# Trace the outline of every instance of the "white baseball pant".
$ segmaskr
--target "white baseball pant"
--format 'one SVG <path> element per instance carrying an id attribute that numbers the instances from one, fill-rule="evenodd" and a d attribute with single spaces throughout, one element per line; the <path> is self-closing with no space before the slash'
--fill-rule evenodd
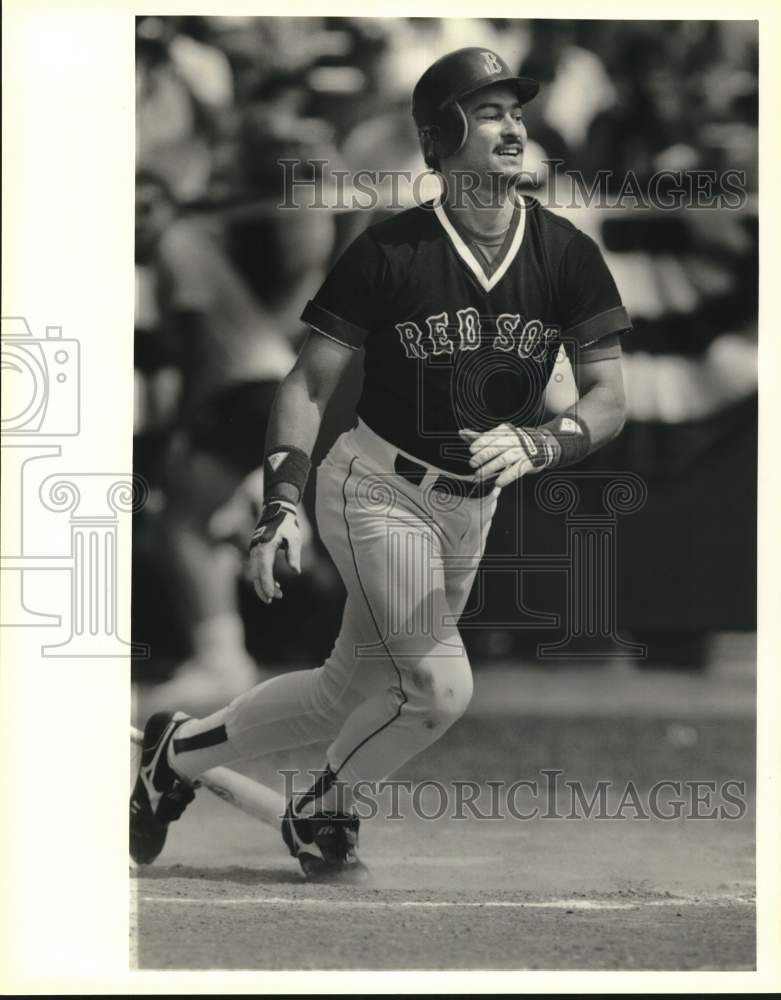
<path id="1" fill-rule="evenodd" d="M 223 726 L 228 741 L 177 755 L 173 761 L 180 773 L 192 778 L 208 767 L 330 739 L 326 760 L 341 782 L 380 781 L 441 736 L 465 711 L 473 690 L 471 669 L 457 626 L 480 562 L 499 490 L 480 498 L 448 495 L 433 485 L 443 471 L 430 466 L 418 486 L 392 471 L 399 451 L 360 422 L 339 438 L 317 471 L 316 514 L 319 530 L 348 592 L 340 631 L 331 655 L 320 668 L 283 674 L 262 683 L 207 719 L 186 723 L 189 737 Z"/>

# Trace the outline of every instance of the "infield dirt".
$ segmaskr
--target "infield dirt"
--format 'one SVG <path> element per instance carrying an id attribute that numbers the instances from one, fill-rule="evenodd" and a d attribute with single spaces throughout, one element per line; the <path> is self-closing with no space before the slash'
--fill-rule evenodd
<path id="1" fill-rule="evenodd" d="M 586 694 L 557 703 L 565 672 L 493 671 L 476 677 L 477 696 L 472 711 L 433 747 L 407 766 L 399 778 L 473 781 L 539 779 L 541 769 L 554 768 L 589 791 L 600 780 L 612 781 L 611 802 L 629 780 L 642 796 L 659 780 L 745 782 L 746 813 L 740 819 L 638 819 L 627 809 L 625 819 L 466 819 L 376 818 L 362 824 L 361 854 L 371 869 L 371 880 L 358 886 L 307 885 L 276 834 L 203 792 L 171 832 L 167 846 L 155 866 L 132 872 L 132 963 L 140 968 L 219 969 L 751 969 L 755 965 L 753 672 L 745 661 L 716 663 L 709 675 L 673 678 L 600 668 L 577 673 Z M 263 760 L 244 769 L 261 780 L 279 785 L 278 767 L 317 767 L 322 746 Z"/>

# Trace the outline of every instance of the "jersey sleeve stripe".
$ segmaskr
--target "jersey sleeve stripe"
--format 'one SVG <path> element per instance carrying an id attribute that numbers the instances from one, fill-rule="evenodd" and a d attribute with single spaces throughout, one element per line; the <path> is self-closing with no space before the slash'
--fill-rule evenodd
<path id="1" fill-rule="evenodd" d="M 574 339 L 582 346 L 587 346 L 596 342 L 610 334 L 623 332 L 632 329 L 632 324 L 624 306 L 616 306 L 579 323 L 565 331 L 563 336 Z"/>
<path id="2" fill-rule="evenodd" d="M 607 336 L 599 341 L 584 348 L 578 353 L 577 362 L 581 365 L 597 361 L 616 359 L 621 357 L 621 346 L 617 334 Z"/>
<path id="3" fill-rule="evenodd" d="M 366 330 L 341 318 L 336 316 L 320 305 L 310 300 L 305 307 L 301 315 L 301 320 L 309 325 L 319 333 L 355 351 L 361 348 L 368 334 Z"/>
<path id="4" fill-rule="evenodd" d="M 314 332 L 352 351 L 358 351 L 359 348 L 344 342 L 333 336 L 327 333 L 310 323 L 309 326 Z"/>

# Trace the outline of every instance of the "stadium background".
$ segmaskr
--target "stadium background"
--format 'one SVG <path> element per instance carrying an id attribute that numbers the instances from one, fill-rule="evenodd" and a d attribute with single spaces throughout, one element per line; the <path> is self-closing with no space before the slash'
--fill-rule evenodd
<path id="1" fill-rule="evenodd" d="M 648 645 L 649 661 L 694 668 L 704 665 L 712 632 L 755 627 L 757 220 L 757 37 L 754 23 L 307 18 L 146 17 L 137 21 L 137 164 L 166 180 L 185 214 L 205 229 L 252 298 L 259 330 L 296 348 L 306 333 L 296 317 L 335 256 L 377 212 L 276 211 L 283 192 L 280 159 L 327 160 L 330 169 L 422 169 L 408 106 L 412 84 L 427 63 L 466 43 L 491 46 L 544 85 L 540 98 L 527 107 L 527 170 L 546 158 L 561 160 L 590 184 L 601 170 L 610 170 L 612 195 L 629 169 L 644 183 L 657 170 L 744 170 L 748 197 L 742 209 L 668 212 L 563 206 L 603 247 L 636 328 L 624 341 L 630 418 L 619 440 L 591 459 L 585 469 L 634 471 L 648 483 L 648 500 L 641 510 L 619 525 L 619 632 Z M 166 501 L 162 459 L 176 426 L 177 397 L 186 374 L 186 351 L 150 304 L 150 268 L 137 265 L 135 469 L 154 487 L 153 500 L 135 523 L 133 637 L 151 645 L 152 659 L 136 664 L 140 681 L 164 677 L 188 652 L 187 634 L 178 628 L 154 553 L 144 544 L 149 521 Z M 249 650 L 259 662 L 276 667 L 317 661 L 328 652 L 339 619 L 342 591 L 314 537 L 310 571 L 288 585 L 288 599 L 268 610 L 238 581 Z M 477 661 L 494 657 L 533 658 L 536 644 L 553 636 L 519 620 L 512 586 L 495 586 L 464 634 Z M 523 550 L 543 555 L 562 551 L 562 519 L 541 513 L 526 481 L 520 498 L 505 490 L 487 552 L 504 552 L 522 522 Z M 564 597 L 560 575 L 537 573 L 524 576 L 524 607 L 560 610 Z M 328 413 L 316 458 L 350 421 L 357 390 L 357 366 Z M 254 437 L 261 456 L 263 427 L 236 431 Z M 533 191 L 545 203 L 545 187 Z"/>

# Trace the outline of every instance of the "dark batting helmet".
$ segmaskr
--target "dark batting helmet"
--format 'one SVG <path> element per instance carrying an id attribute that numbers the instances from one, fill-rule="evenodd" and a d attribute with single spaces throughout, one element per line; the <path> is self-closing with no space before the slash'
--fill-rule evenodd
<path id="1" fill-rule="evenodd" d="M 436 167 L 441 159 L 452 155 L 462 147 L 468 135 L 468 121 L 459 102 L 463 98 L 487 86 L 504 81 L 515 86 L 521 104 L 528 102 L 538 93 L 539 85 L 537 81 L 515 75 L 501 57 L 493 51 L 476 47 L 467 47 L 449 53 L 432 64 L 421 77 L 414 89 L 412 110 L 427 165 Z"/>

